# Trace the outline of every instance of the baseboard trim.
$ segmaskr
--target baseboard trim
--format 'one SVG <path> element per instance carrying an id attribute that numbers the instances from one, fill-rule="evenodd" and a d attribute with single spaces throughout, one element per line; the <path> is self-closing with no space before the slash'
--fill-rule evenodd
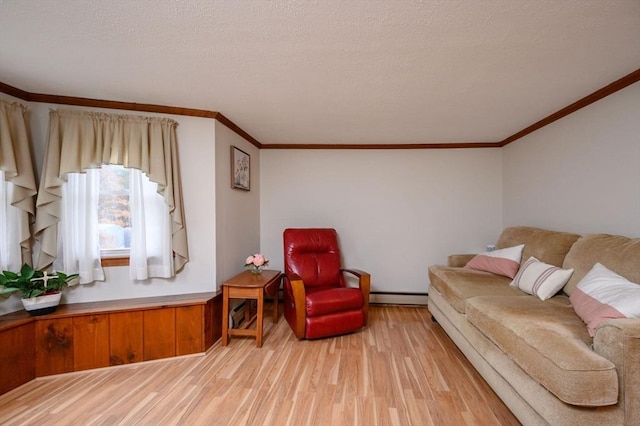
<path id="1" fill-rule="evenodd" d="M 404 293 L 382 292 L 370 292 L 370 304 L 383 304 L 406 305 L 417 305 L 426 306 L 428 301 L 427 293 Z"/>

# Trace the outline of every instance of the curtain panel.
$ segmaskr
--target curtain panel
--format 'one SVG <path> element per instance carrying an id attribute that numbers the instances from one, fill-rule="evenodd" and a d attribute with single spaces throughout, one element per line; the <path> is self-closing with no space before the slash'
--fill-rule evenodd
<path id="1" fill-rule="evenodd" d="M 51 110 L 49 120 L 48 143 L 46 148 L 38 198 L 35 233 L 42 245 L 37 267 L 42 268 L 52 264 L 57 254 L 58 224 L 61 219 L 62 184 L 67 181 L 67 173 L 80 172 L 106 164 L 117 164 L 143 171 L 152 182 L 157 183 L 157 191 L 163 198 L 170 212 L 174 272 L 179 272 L 189 260 L 179 166 L 177 152 L 176 121 L 165 118 L 135 116 L 64 110 Z"/>
<path id="2" fill-rule="evenodd" d="M 6 200 L 9 205 L 18 209 L 17 214 L 18 219 L 17 228 L 17 238 L 20 249 L 20 265 L 24 263 L 32 264 L 32 243 L 30 225 L 30 218 L 35 215 L 34 198 L 37 191 L 32 160 L 27 121 L 27 107 L 19 103 L 0 100 L 0 169 L 3 173 L 2 185 L 12 185 L 11 190 L 2 192 L 10 195 Z M 0 206 L 6 212 L 9 206 Z M 4 222 L 8 224 L 7 217 L 3 215 Z"/>
<path id="3" fill-rule="evenodd" d="M 79 274 L 79 284 L 85 284 L 105 279 L 104 272 L 101 264 L 98 223 L 99 196 L 100 192 L 100 174 L 99 169 L 89 169 L 81 173 L 68 173 L 66 182 L 62 185 L 61 214 L 61 219 L 57 228 L 58 234 L 58 243 L 57 256 L 53 263 L 53 270 Z"/>

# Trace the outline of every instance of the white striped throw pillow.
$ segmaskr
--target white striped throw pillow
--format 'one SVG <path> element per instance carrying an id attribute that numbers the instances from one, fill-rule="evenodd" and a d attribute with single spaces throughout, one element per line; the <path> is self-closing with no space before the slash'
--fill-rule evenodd
<path id="1" fill-rule="evenodd" d="M 529 294 L 537 296 L 542 300 L 546 300 L 555 295 L 567 282 L 573 273 L 575 269 L 563 269 L 540 261 L 534 257 L 530 257 L 521 267 L 510 285 L 519 289 Z"/>

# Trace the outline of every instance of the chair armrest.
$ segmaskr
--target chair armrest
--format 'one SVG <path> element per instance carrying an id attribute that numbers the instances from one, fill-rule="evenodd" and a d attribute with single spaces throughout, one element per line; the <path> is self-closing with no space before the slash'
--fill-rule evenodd
<path id="1" fill-rule="evenodd" d="M 363 312 L 364 314 L 364 324 L 367 325 L 368 319 L 368 312 L 370 292 L 370 274 L 361 270 L 357 269 L 341 269 L 342 272 L 349 273 L 357 277 L 359 283 L 359 287 L 363 294 L 364 300 Z"/>
<path id="2" fill-rule="evenodd" d="M 456 254 L 448 256 L 447 261 L 447 266 L 452 267 L 464 267 L 472 258 L 476 256 L 476 254 Z"/>
<path id="3" fill-rule="evenodd" d="M 290 283 L 292 289 L 296 314 L 296 327 L 294 331 L 295 336 L 299 339 L 303 339 L 305 334 L 306 313 L 305 315 L 306 298 L 305 289 L 303 281 L 299 275 L 292 273 L 283 274 Z"/>

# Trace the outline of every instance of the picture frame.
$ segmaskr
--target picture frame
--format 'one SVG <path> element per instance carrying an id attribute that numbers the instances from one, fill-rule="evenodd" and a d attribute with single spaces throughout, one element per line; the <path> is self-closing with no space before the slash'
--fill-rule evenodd
<path id="1" fill-rule="evenodd" d="M 234 146 L 231 146 L 231 188 L 247 191 L 250 191 L 250 181 L 251 177 L 250 160 L 250 155 L 242 150 Z"/>

